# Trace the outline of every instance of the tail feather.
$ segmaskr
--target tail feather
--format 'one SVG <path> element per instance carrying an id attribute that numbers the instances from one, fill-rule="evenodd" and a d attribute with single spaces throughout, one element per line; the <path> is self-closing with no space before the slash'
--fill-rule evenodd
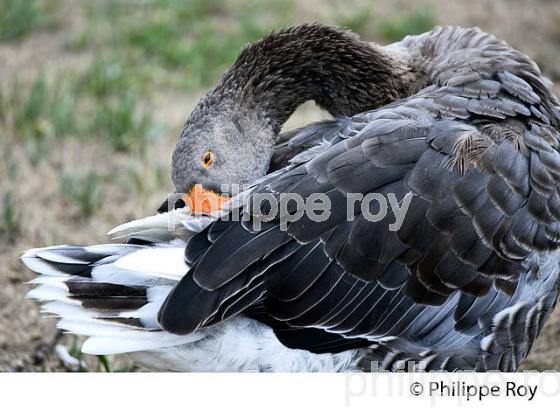
<path id="1" fill-rule="evenodd" d="M 26 266 L 41 275 L 28 283 L 36 286 L 28 293 L 28 297 L 43 302 L 42 312 L 60 318 L 57 326 L 65 331 L 89 337 L 81 348 L 86 354 L 114 354 L 158 349 L 192 342 L 201 339 L 201 335 L 178 336 L 162 330 L 157 321 L 157 312 L 173 286 L 188 270 L 183 260 L 184 242 L 179 239 L 165 244 L 131 245 L 61 246 L 33 249 L 22 255 L 22 261 Z"/>

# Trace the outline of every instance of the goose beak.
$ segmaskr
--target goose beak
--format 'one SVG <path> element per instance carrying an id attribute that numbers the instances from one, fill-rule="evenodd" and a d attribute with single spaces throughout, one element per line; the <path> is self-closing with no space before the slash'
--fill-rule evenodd
<path id="1" fill-rule="evenodd" d="M 195 184 L 189 193 L 183 195 L 182 198 L 186 205 L 190 208 L 193 213 L 198 213 L 211 214 L 215 212 L 223 210 L 224 204 L 228 202 L 231 198 L 206 189 L 200 184 Z"/>

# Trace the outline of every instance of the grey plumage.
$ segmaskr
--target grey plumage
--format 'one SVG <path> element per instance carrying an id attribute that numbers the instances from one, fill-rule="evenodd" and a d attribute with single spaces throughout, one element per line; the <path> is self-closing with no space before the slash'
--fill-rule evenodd
<path id="1" fill-rule="evenodd" d="M 397 363 L 409 360 L 429 369 L 514 370 L 527 353 L 558 296 L 558 203 L 559 162 L 558 103 L 545 83 L 536 65 L 527 57 L 479 30 L 447 27 L 404 40 L 389 49 L 400 53 L 402 65 L 410 71 L 406 98 L 337 122 L 328 122 L 283 135 L 271 162 L 277 172 L 255 189 L 275 195 L 290 192 L 306 197 L 315 192 L 324 192 L 334 199 L 329 219 L 315 224 L 305 218 L 291 223 L 285 237 L 277 244 L 253 239 L 263 234 L 249 229 L 239 237 L 230 227 L 208 247 L 207 256 L 222 243 L 247 242 L 257 255 L 273 255 L 292 242 L 291 251 L 280 258 L 282 262 L 262 271 L 250 259 L 233 267 L 219 263 L 198 279 L 203 283 L 248 275 L 265 286 L 261 297 L 269 314 L 287 325 L 317 327 L 351 338 L 371 339 L 374 346 L 363 362 L 365 367 L 374 359 L 380 359 L 384 368 L 395 369 Z M 340 216 L 347 211 L 342 205 L 346 192 L 391 192 L 403 194 L 409 191 L 415 194 L 401 230 L 392 233 L 384 222 L 370 223 L 358 214 L 352 223 Z M 175 327 L 182 319 L 163 310 L 159 312 L 170 330 L 185 332 L 186 327 Z M 183 297 L 180 283 L 168 305 Z M 212 263 L 203 256 L 197 260 L 197 268 Z M 372 102 L 371 108 L 379 107 L 384 102 Z M 290 155 L 299 159 L 290 163 Z M 357 87 L 346 82 L 343 87 Z M 275 230 L 274 223 L 265 229 Z"/>

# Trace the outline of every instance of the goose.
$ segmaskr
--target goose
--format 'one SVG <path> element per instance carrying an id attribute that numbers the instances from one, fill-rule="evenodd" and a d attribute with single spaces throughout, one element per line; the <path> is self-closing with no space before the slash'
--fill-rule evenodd
<path id="1" fill-rule="evenodd" d="M 151 369 L 185 371 L 234 371 L 517 370 L 558 301 L 559 282 L 560 202 L 559 105 L 549 82 L 530 58 L 477 28 L 443 27 L 385 46 L 365 42 L 350 32 L 315 23 L 280 30 L 243 49 L 235 62 L 194 108 L 177 143 L 172 160 L 172 180 L 182 199 L 158 214 L 117 227 L 109 235 L 126 243 L 83 246 L 56 246 L 29 250 L 21 257 L 26 266 L 39 274 L 28 296 L 43 303 L 43 312 L 59 317 L 59 328 L 88 337 L 81 349 L 88 354 L 126 354 Z M 305 199 L 320 193 L 331 202 L 326 217 L 318 221 L 305 214 L 282 223 L 301 209 L 297 201 L 270 219 L 272 205 L 251 203 L 259 194 L 281 202 L 281 194 L 296 194 Z M 391 218 L 372 221 L 367 218 L 382 202 L 347 206 L 349 194 L 390 194 L 409 205 L 401 226 L 391 230 Z M 311 99 L 334 118 L 285 133 L 279 132 L 296 107 Z"/>

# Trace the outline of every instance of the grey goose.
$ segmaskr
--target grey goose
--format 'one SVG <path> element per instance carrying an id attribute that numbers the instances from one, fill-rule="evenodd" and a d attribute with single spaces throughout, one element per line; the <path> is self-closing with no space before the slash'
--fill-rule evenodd
<path id="1" fill-rule="evenodd" d="M 203 97 L 188 119 L 173 155 L 172 176 L 177 192 L 186 192 L 185 201 L 234 194 L 227 189 L 235 184 L 251 188 L 215 209 L 199 209 L 214 216 L 195 217 L 183 207 L 113 229 L 112 237 L 128 240 L 123 244 L 48 247 L 27 251 L 22 260 L 39 275 L 29 296 L 44 302 L 43 311 L 60 316 L 59 328 L 89 337 L 82 349 L 91 354 L 126 353 L 153 369 L 188 371 L 267 371 L 434 370 L 516 370 L 527 354 L 557 302 L 559 282 L 560 201 L 559 104 L 548 81 L 529 57 L 476 28 L 444 27 L 385 46 L 363 42 L 355 34 L 318 24 L 308 24 L 279 31 L 245 48 L 216 86 Z M 243 206 L 258 193 L 277 198 L 285 192 L 302 195 L 325 194 L 332 205 L 328 218 L 318 223 L 304 216 L 282 228 L 277 218 L 256 226 L 250 223 L 264 210 Z M 348 193 L 413 194 L 401 228 L 389 230 L 390 218 L 372 223 L 354 208 L 351 221 L 346 217 Z M 280 127 L 301 103 L 312 99 L 334 118 L 283 134 Z M 223 217 L 236 210 L 244 213 L 241 221 Z M 176 224 L 174 231 L 167 228 L 170 216 Z"/>

